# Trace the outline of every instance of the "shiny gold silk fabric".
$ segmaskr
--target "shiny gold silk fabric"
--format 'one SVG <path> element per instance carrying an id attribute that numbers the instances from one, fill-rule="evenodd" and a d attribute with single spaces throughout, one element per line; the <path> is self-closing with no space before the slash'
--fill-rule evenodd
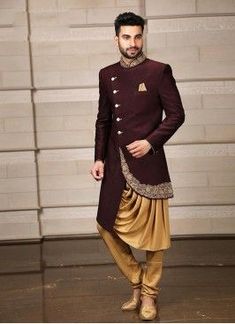
<path id="1" fill-rule="evenodd" d="M 166 249 L 171 246 L 169 217 L 168 204 L 168 199 L 152 199 L 142 196 L 137 193 L 126 183 L 126 187 L 123 191 L 119 208 L 114 225 L 114 229 L 118 236 L 125 242 L 131 246 L 138 249 L 145 250 L 154 251 Z"/>

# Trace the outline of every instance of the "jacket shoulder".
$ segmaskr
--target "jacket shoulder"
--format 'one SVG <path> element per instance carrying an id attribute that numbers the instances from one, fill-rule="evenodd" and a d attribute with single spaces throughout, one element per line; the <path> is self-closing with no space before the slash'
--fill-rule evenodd
<path id="1" fill-rule="evenodd" d="M 100 69 L 99 73 L 103 75 L 104 77 L 113 73 L 118 68 L 119 64 L 119 62 L 116 62 L 116 63 L 109 65 Z"/>
<path id="2" fill-rule="evenodd" d="M 152 59 L 148 59 L 149 61 L 149 66 L 154 69 L 160 70 L 161 71 L 165 69 L 167 65 L 168 67 L 169 65 L 169 64 L 164 62 L 158 61 Z"/>

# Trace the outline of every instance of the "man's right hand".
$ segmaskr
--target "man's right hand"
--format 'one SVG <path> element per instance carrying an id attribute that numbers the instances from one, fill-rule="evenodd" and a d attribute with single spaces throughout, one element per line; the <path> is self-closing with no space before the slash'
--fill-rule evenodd
<path id="1" fill-rule="evenodd" d="M 90 172 L 94 179 L 98 181 L 102 179 L 103 178 L 104 170 L 104 165 L 103 161 L 99 160 L 97 160 L 94 164 L 90 171 Z"/>

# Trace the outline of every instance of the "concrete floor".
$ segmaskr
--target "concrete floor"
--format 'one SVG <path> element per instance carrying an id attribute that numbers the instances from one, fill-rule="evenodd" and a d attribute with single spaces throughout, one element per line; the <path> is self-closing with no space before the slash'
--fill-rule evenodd
<path id="1" fill-rule="evenodd" d="M 129 298 L 131 291 L 127 281 L 113 263 L 101 239 L 97 239 L 45 241 L 41 243 L 14 245 L 0 245 L 0 322 L 121 322 L 140 322 L 137 312 L 124 312 L 120 311 L 120 305 Z M 227 239 L 176 240 L 166 254 L 159 300 L 159 307 L 160 317 L 154 322 L 235 322 L 235 279 L 234 246 L 235 238 Z M 140 261 L 144 256 L 135 252 Z"/>

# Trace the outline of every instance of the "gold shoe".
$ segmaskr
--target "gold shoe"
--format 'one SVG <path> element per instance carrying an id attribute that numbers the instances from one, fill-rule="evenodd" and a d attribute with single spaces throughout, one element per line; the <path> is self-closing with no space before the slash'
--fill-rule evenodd
<path id="1" fill-rule="evenodd" d="M 152 320 L 156 318 L 157 316 L 157 308 L 156 301 L 154 306 L 146 305 L 141 304 L 139 315 L 140 319 L 143 320 Z"/>
<path id="2" fill-rule="evenodd" d="M 139 306 L 140 300 L 140 299 L 136 297 L 132 297 L 131 299 L 124 303 L 121 307 L 122 310 L 129 311 L 134 310 Z"/>

